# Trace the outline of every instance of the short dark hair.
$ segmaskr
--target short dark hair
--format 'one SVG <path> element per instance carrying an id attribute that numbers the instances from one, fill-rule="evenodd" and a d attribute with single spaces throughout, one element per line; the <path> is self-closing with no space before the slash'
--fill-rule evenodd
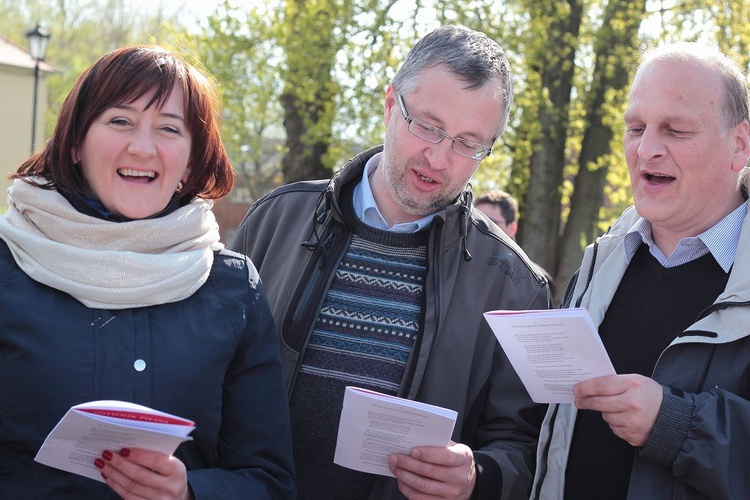
<path id="1" fill-rule="evenodd" d="M 62 105 L 52 137 L 46 143 L 44 149 L 24 162 L 11 177 L 21 179 L 31 176 L 41 177 L 47 181 L 42 187 L 69 192 L 84 193 L 87 189 L 86 181 L 73 160 L 73 152 L 81 146 L 91 125 L 98 116 L 111 107 L 133 102 L 151 91 L 156 91 L 148 106 L 161 106 L 167 101 L 176 85 L 183 89 L 186 126 L 190 133 L 192 146 L 188 163 L 190 174 L 179 195 L 181 199 L 197 197 L 216 199 L 228 194 L 234 184 L 234 174 L 220 136 L 219 121 L 219 101 L 213 81 L 179 56 L 161 47 L 141 45 L 122 48 L 106 54 L 88 68 L 78 79 Z"/>
<path id="2" fill-rule="evenodd" d="M 398 91 L 408 96 L 418 82 L 418 78 L 424 69 L 440 66 L 444 66 L 468 84 L 468 88 L 480 88 L 490 83 L 497 83 L 499 93 L 503 103 L 503 111 L 498 128 L 498 136 L 502 133 L 507 125 L 514 94 L 510 64 L 504 51 L 499 44 L 483 33 L 462 26 L 444 25 L 434 30 L 419 40 L 409 52 L 404 62 L 390 83 Z"/>
<path id="3" fill-rule="evenodd" d="M 489 191 L 475 198 L 474 202 L 474 206 L 481 204 L 490 204 L 498 207 L 503 215 L 505 222 L 509 224 L 516 221 L 518 210 L 518 205 L 517 201 L 513 196 L 506 192 L 498 189 Z"/>

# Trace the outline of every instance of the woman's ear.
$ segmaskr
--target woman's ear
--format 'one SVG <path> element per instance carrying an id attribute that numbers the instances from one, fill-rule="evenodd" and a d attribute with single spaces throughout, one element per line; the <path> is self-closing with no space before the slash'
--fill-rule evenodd
<path id="1" fill-rule="evenodd" d="M 77 148 L 73 148 L 71 154 L 71 158 L 74 165 L 79 163 L 79 158 Z"/>

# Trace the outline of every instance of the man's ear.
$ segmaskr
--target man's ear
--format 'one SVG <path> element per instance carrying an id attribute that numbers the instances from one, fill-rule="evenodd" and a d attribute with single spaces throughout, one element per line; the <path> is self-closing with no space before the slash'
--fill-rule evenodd
<path id="1" fill-rule="evenodd" d="M 748 158 L 750 158 L 750 125 L 747 120 L 746 120 L 736 126 L 734 131 L 735 135 L 735 145 L 734 157 L 732 165 L 732 169 L 738 172 L 747 165 Z"/>
<path id="2" fill-rule="evenodd" d="M 507 229 L 507 234 L 512 237 L 514 240 L 518 229 L 518 222 L 516 221 L 512 221 L 514 222 L 509 223 L 506 225 Z"/>
<path id="3" fill-rule="evenodd" d="M 397 105 L 396 98 L 397 92 L 393 86 L 389 84 L 386 91 L 384 103 L 384 124 L 387 128 L 390 121 L 394 113 L 398 113 L 401 112 L 397 109 L 398 103 Z"/>

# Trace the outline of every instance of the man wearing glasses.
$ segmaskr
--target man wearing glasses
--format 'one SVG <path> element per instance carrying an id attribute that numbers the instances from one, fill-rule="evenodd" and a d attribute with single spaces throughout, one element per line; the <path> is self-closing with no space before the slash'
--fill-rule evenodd
<path id="1" fill-rule="evenodd" d="M 548 283 L 513 240 L 472 207 L 469 180 L 505 128 L 513 96 L 510 66 L 501 47 L 481 33 L 457 26 L 443 26 L 424 37 L 412 49 L 386 91 L 384 111 L 385 144 L 363 152 L 347 162 L 329 181 L 301 182 L 281 187 L 254 203 L 229 247 L 249 255 L 261 273 L 278 327 L 291 413 L 299 498 L 391 498 L 430 495 L 442 498 L 526 498 L 530 491 L 535 447 L 544 407 L 533 404 L 483 318 L 482 312 L 495 309 L 536 309 L 549 307 Z M 445 447 L 416 447 L 411 454 L 391 454 L 388 465 L 395 478 L 355 472 L 332 463 L 345 386 L 356 386 L 452 409 L 459 412 L 451 443 Z"/>

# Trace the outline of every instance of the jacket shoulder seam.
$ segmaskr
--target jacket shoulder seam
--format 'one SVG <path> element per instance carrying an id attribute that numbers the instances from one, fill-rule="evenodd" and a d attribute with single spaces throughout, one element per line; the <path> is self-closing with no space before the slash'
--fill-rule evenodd
<path id="1" fill-rule="evenodd" d="M 256 205 L 258 205 L 282 195 L 297 192 L 303 193 L 310 192 L 318 193 L 324 190 L 328 182 L 324 180 L 317 180 L 315 181 L 302 181 L 287 185 L 285 185 L 273 190 L 257 200 Z"/>

